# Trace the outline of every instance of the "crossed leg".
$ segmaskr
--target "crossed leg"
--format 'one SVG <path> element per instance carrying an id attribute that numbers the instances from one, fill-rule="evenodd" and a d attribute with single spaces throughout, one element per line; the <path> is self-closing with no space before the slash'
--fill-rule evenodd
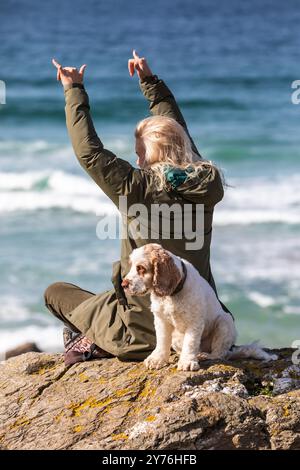
<path id="1" fill-rule="evenodd" d="M 45 304 L 48 309 L 54 316 L 60 320 L 73 331 L 79 332 L 77 328 L 67 319 L 65 315 L 70 312 L 83 302 L 89 298 L 95 295 L 91 292 L 85 290 L 73 284 L 64 282 L 57 282 L 50 285 L 46 290 L 44 294 Z"/>

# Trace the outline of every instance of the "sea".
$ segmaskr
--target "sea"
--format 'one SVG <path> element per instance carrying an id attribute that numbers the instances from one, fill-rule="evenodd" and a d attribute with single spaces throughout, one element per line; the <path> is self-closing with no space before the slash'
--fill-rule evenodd
<path id="1" fill-rule="evenodd" d="M 287 347 L 300 338 L 300 107 L 295 102 L 292 85 L 300 76 L 300 10 L 298 0 L 260 0 L 151 0 L 53 0 L 46 2 L 35 0 L 2 0 L 0 6 L 0 87 L 6 92 L 0 108 L 0 353 L 27 341 L 35 341 L 42 350 L 62 351 L 62 325 L 45 309 L 43 294 L 49 284 L 59 281 L 71 282 L 97 294 L 111 287 L 111 263 L 119 259 L 120 239 L 98 239 L 96 230 L 100 217 L 114 213 L 115 208 L 108 198 L 84 172 L 76 160 L 65 126 L 64 94 L 51 61 L 53 56 L 65 66 L 79 66 L 86 62 L 85 85 L 89 95 L 95 127 L 106 148 L 136 166 L 134 130 L 137 123 L 149 115 L 148 105 L 141 93 L 136 75 L 129 77 L 127 63 L 134 49 L 147 60 L 153 72 L 165 81 L 175 95 L 196 144 L 203 157 L 213 161 L 222 169 L 227 183 L 224 198 L 215 208 L 211 254 L 211 265 L 220 298 L 234 314 L 239 335 L 237 344 L 257 340 L 267 347 Z"/>

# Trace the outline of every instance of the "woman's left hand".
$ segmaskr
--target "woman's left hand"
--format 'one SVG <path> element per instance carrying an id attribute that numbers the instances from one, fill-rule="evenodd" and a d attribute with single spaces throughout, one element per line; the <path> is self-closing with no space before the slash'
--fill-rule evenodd
<path id="1" fill-rule="evenodd" d="M 78 72 L 77 68 L 71 67 L 62 67 L 62 65 L 58 63 L 55 59 L 51 59 L 53 64 L 57 69 L 57 80 L 62 82 L 63 87 L 70 85 L 74 83 L 78 83 L 82 84 L 83 82 L 84 70 L 85 72 L 86 65 L 82 65 Z"/>
<path id="2" fill-rule="evenodd" d="M 146 77 L 147 76 L 151 76 L 152 72 L 145 58 L 144 57 L 140 58 L 138 54 L 137 54 L 135 50 L 133 50 L 133 59 L 129 59 L 128 62 L 128 67 L 129 73 L 131 77 L 133 76 L 135 71 L 136 71 L 139 78 L 142 79 Z"/>

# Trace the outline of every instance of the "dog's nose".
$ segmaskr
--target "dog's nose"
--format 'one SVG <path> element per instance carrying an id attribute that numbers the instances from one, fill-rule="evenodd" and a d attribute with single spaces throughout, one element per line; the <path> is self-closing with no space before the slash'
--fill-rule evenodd
<path id="1" fill-rule="evenodd" d="M 125 278 L 125 280 L 124 278 L 121 284 L 122 287 L 127 288 L 129 285 L 129 280 Z"/>

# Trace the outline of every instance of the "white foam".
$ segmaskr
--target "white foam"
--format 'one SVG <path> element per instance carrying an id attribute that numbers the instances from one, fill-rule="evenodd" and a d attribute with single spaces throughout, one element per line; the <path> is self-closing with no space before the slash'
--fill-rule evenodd
<path id="1" fill-rule="evenodd" d="M 293 314 L 297 315 L 300 314 L 300 308 L 299 306 L 289 305 L 285 305 L 283 309 L 286 314 L 290 314 L 294 315 Z"/>
<path id="2" fill-rule="evenodd" d="M 274 298 L 271 297 L 256 291 L 253 291 L 249 292 L 248 296 L 250 299 L 251 300 L 261 307 L 264 308 L 270 307 L 276 303 Z"/>
<path id="3" fill-rule="evenodd" d="M 62 331 L 62 325 L 57 325 L 41 327 L 35 325 L 31 325 L 20 328 L 16 328 L 11 330 L 0 329 L 0 355 L 4 353 L 9 349 L 17 347 L 26 342 L 35 342 L 41 350 L 49 352 L 62 352 L 63 348 Z"/>
<path id="4" fill-rule="evenodd" d="M 295 205 L 299 206 L 300 202 L 300 193 L 295 189 L 300 187 L 300 174 L 296 173 L 287 177 L 282 177 L 278 176 L 271 179 L 269 176 L 260 177 L 254 176 L 246 178 L 236 178 L 229 181 L 233 188 L 227 188 L 225 192 L 225 198 L 228 204 L 237 208 L 246 208 L 248 207 L 257 209 L 266 208 L 277 208 L 278 210 L 284 206 L 291 206 Z"/>
<path id="5" fill-rule="evenodd" d="M 76 160 L 72 147 L 67 141 L 62 143 L 58 142 L 54 139 L 52 141 L 48 140 L 39 139 L 35 140 L 0 140 L 0 158 L 14 154 L 13 155 L 31 156 L 33 160 L 41 154 L 49 156 L 50 159 L 58 155 L 63 156 L 64 154 L 73 155 L 74 162 Z M 109 134 L 105 135 L 105 147 L 116 153 L 121 157 L 130 154 L 134 151 L 134 135 L 130 136 L 126 135 L 116 136 Z"/>
<path id="6" fill-rule="evenodd" d="M 117 209 L 109 199 L 95 183 L 87 178 L 59 171 L 52 172 L 49 170 L 41 172 L 13 173 L 0 173 L 0 212 L 4 213 L 18 211 L 30 211 L 50 209 L 55 208 L 68 209 L 84 213 L 93 213 L 98 215 L 117 214 Z M 38 183 L 42 183 L 46 187 L 41 190 L 34 189 Z"/>
<path id="7" fill-rule="evenodd" d="M 35 342 L 42 350 L 55 351 L 62 349 L 62 325 L 50 314 L 35 312 L 30 311 L 24 300 L 15 296 L 1 296 L 0 309 L 0 354 L 11 348 L 16 347 L 25 342 Z"/>
<path id="8" fill-rule="evenodd" d="M 300 174 L 293 174 L 289 178 L 279 177 L 271 179 L 268 177 L 253 177 L 230 180 L 229 183 L 235 187 L 227 188 L 225 192 L 225 196 L 223 200 L 217 207 L 214 216 L 214 222 L 218 225 L 223 225 L 236 224 L 240 225 L 270 223 L 300 224 L 300 192 L 295 189 L 300 187 Z"/>
<path id="9" fill-rule="evenodd" d="M 0 321 L 11 321 L 16 322 L 24 321 L 29 319 L 31 314 L 22 301 L 16 297 L 5 296 L 1 296 L 0 309 Z"/>
<path id="10" fill-rule="evenodd" d="M 232 208 L 228 209 L 216 209 L 214 216 L 214 221 L 215 225 L 223 226 L 232 225 L 246 225 L 267 223 L 271 223 L 300 224 L 300 209 L 287 208 L 279 210 L 273 210 L 268 208 L 256 210 L 252 210 L 247 207 L 242 210 Z M 224 207 L 229 205 L 224 203 Z"/>
<path id="11" fill-rule="evenodd" d="M 98 215 L 115 214 L 117 210 L 110 200 L 96 184 L 85 175 L 80 176 L 69 172 L 48 169 L 43 171 L 11 172 L 0 172 L 0 214 L 9 212 L 43 210 L 58 208 L 68 209 L 84 213 L 94 213 Z M 236 187 L 226 189 L 224 199 L 216 208 L 214 216 L 215 225 L 225 226 L 230 224 L 237 225 L 262 224 L 267 223 L 300 224 L 300 192 L 296 190 L 300 185 L 300 174 L 293 174 L 288 180 L 284 178 L 271 179 L 266 177 L 253 177 L 237 179 L 228 182 Z"/>
<path id="12" fill-rule="evenodd" d="M 39 152 L 47 150 L 52 150 L 55 146 L 56 148 L 58 144 L 54 145 L 47 141 L 40 139 L 36 140 L 30 141 L 24 141 L 8 140 L 0 141 L 0 150 L 1 154 L 6 154 L 4 153 L 11 152 L 22 151 L 23 153 L 27 153 L 32 154 L 36 152 Z"/>
<path id="13" fill-rule="evenodd" d="M 54 171 L 50 169 L 42 171 L 32 171 L 19 173 L 9 172 L 0 172 L 0 191 L 7 190 L 27 190 L 34 189 L 38 183 L 46 183 L 46 187 L 55 191 L 68 194 L 76 194 L 99 195 L 99 189 L 95 183 L 86 177 L 66 173 L 62 171 Z"/>
<path id="14" fill-rule="evenodd" d="M 56 192 L 56 193 L 49 191 L 43 193 L 37 192 L 24 193 L 22 192 L 15 192 L 13 198 L 11 197 L 11 193 L 1 193 L 0 213 L 3 213 L 19 211 L 32 211 L 50 209 L 68 209 L 83 213 L 93 213 L 97 215 L 110 215 L 118 212 L 112 203 L 101 200 L 101 198 L 95 198 L 82 196 L 74 197 L 74 195 L 67 195 Z"/>
<path id="15" fill-rule="evenodd" d="M 49 177 L 49 186 L 53 191 L 65 194 L 76 195 L 80 194 L 81 195 L 91 196 L 91 195 L 99 197 L 102 192 L 100 188 L 90 179 L 79 176 L 78 175 L 68 174 L 61 171 L 54 171 Z"/>
<path id="16" fill-rule="evenodd" d="M 11 172 L 11 173 L 0 172 L 0 191 L 7 190 L 29 190 L 35 185 L 42 180 L 49 177 L 49 173 L 46 171 L 41 172 L 33 171 L 34 172 L 15 173 Z"/>

